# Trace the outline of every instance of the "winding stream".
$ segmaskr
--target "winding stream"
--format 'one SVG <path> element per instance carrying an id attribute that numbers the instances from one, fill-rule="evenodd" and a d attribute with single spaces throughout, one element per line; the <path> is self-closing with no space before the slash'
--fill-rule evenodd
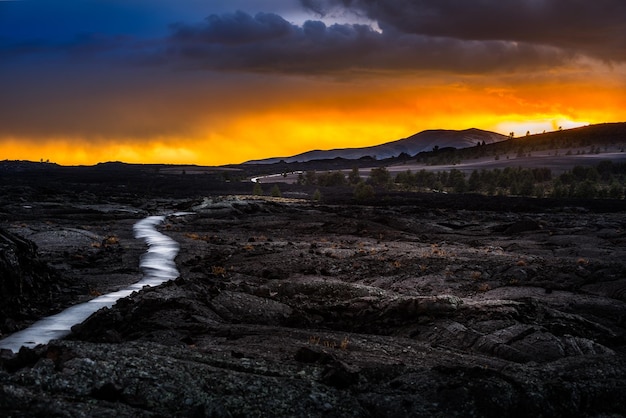
<path id="1" fill-rule="evenodd" d="M 41 344 L 45 344 L 54 339 L 62 338 L 70 333 L 71 327 L 82 322 L 98 310 L 105 307 L 111 307 L 117 300 L 128 296 L 134 292 L 140 290 L 145 286 L 157 286 L 169 280 L 176 279 L 179 274 L 174 261 L 179 249 L 179 244 L 169 237 L 157 231 L 156 227 L 164 221 L 167 216 L 150 216 L 134 224 L 133 230 L 136 238 L 145 240 L 148 245 L 148 249 L 139 262 L 144 275 L 141 280 L 124 289 L 103 295 L 86 302 L 71 307 L 57 314 L 41 319 L 29 327 L 0 340 L 0 348 L 7 349 L 17 352 L 23 346 L 31 348 Z M 184 215 L 184 213 L 177 213 L 172 216 Z"/>

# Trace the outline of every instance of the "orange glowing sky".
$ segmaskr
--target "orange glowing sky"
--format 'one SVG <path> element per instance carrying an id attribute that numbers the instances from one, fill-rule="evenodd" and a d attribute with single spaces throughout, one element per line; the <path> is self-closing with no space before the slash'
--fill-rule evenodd
<path id="1" fill-rule="evenodd" d="M 355 1 L 348 11 L 340 1 L 270 1 L 262 15 L 252 1 L 216 2 L 197 11 L 198 2 L 182 0 L 179 14 L 172 18 L 165 2 L 155 2 L 149 9 L 139 0 L 124 3 L 123 11 L 131 16 L 145 16 L 147 24 L 141 28 L 120 18 L 121 2 L 111 2 L 115 10 L 76 9 L 73 20 L 53 28 L 42 23 L 47 10 L 43 0 L 27 2 L 0 2 L 0 42 L 0 73 L 3 93 L 0 97 L 0 159 L 49 160 L 63 165 L 92 164 L 107 161 L 217 165 L 270 157 L 294 155 L 308 150 L 368 146 L 402 138 L 427 129 L 464 129 L 472 127 L 519 135 L 596 123 L 626 121 L 626 54 L 623 47 L 626 35 L 626 14 L 591 12 L 583 5 L 566 13 L 557 13 L 561 0 L 513 0 L 519 8 L 514 18 L 535 24 L 491 28 L 463 20 L 468 12 L 449 0 L 415 2 L 440 8 L 438 16 L 427 18 L 420 6 L 399 12 L 404 1 L 389 0 L 389 10 L 380 11 L 368 0 Z M 591 31 L 604 18 L 602 30 L 568 38 L 571 24 Z M 507 10 L 494 6 L 488 19 L 512 19 Z M 75 7 L 71 1 L 57 1 L 56 6 Z M 622 10 L 622 1 L 605 0 Z M 210 18 L 192 18 L 194 10 Z"/>

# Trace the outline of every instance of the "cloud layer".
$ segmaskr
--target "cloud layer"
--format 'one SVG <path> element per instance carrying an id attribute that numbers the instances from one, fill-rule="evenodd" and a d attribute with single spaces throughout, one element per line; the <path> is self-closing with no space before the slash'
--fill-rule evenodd
<path id="1" fill-rule="evenodd" d="M 0 40 L 0 58 L 9 61 L 13 56 L 56 54 L 65 54 L 81 60 L 98 58 L 117 66 L 121 63 L 164 66 L 179 69 L 289 74 L 324 74 L 391 71 L 438 71 L 466 74 L 539 70 L 562 67 L 586 57 L 614 64 L 626 63 L 626 3 L 622 0 L 601 0 L 594 2 L 579 0 L 511 0 L 506 2 L 493 0 L 462 1 L 456 0 L 299 0 L 303 7 L 322 16 L 347 14 L 366 17 L 372 24 L 326 24 L 320 20 L 310 20 L 297 25 L 274 13 L 249 14 L 242 11 L 210 15 L 199 23 L 180 22 L 171 25 L 169 36 L 149 39 L 115 34 L 81 33 L 66 41 L 34 39 L 12 42 Z"/>
<path id="2" fill-rule="evenodd" d="M 348 10 L 363 14 L 379 24 L 385 30 L 391 27 L 400 32 L 433 37 L 443 37 L 466 41 L 507 41 L 550 46 L 608 61 L 622 62 L 626 60 L 626 2 L 619 0 L 599 0 L 595 1 L 579 0 L 476 0 L 472 1 L 458 0 L 300 0 L 303 6 L 319 14 L 336 13 L 341 10 Z"/>
<path id="3" fill-rule="evenodd" d="M 555 47 L 505 40 L 469 40 L 400 31 L 396 26 L 389 26 L 380 32 L 367 25 L 357 24 L 335 24 L 328 26 L 321 21 L 307 21 L 301 26 L 292 24 L 276 14 L 262 13 L 252 16 L 240 11 L 232 14 L 211 15 L 203 23 L 195 25 L 179 24 L 173 26 L 174 33 L 167 41 L 167 48 L 162 53 L 160 62 L 197 69 L 290 73 L 329 73 L 351 71 L 379 71 L 442 70 L 457 73 L 475 73 L 534 68 L 560 65 L 571 56 Z"/>

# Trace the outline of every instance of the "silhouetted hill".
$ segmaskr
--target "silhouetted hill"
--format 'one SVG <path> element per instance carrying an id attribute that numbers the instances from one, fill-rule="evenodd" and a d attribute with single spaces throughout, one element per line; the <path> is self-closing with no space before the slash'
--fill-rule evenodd
<path id="1" fill-rule="evenodd" d="M 289 157 L 280 157 L 251 161 L 244 164 L 271 164 L 283 161 L 288 163 L 318 160 L 326 160 L 338 158 L 353 160 L 368 156 L 379 160 L 396 157 L 402 154 L 414 155 L 421 152 L 430 151 L 436 148 L 462 148 L 473 147 L 480 143 L 490 144 L 506 140 L 508 137 L 492 132 L 473 128 L 465 130 L 427 130 L 406 138 L 374 146 L 358 148 L 351 148 L 327 150 L 315 150 Z"/>
<path id="2" fill-rule="evenodd" d="M 456 163 L 482 157 L 499 157 L 506 158 L 533 157 L 550 152 L 551 154 L 563 156 L 568 155 L 581 155 L 615 153 L 622 153 L 626 148 L 626 122 L 590 125 L 583 127 L 513 138 L 477 147 L 468 147 L 461 149 L 455 149 L 451 148 L 441 149 L 437 152 L 423 152 L 415 157 L 418 162 L 437 165 L 441 164 Z"/>

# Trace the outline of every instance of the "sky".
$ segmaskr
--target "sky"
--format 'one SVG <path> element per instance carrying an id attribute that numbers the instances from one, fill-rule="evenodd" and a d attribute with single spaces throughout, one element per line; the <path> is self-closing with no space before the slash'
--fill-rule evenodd
<path id="1" fill-rule="evenodd" d="M 596 123 L 626 121 L 626 2 L 622 0 L 279 0 L 0 0 L 0 160 L 47 160 L 68 166 L 109 162 L 221 165 L 257 159 L 292 155 L 311 150 L 369 146 L 407 137 L 422 130 L 479 128 L 517 136 Z"/>

